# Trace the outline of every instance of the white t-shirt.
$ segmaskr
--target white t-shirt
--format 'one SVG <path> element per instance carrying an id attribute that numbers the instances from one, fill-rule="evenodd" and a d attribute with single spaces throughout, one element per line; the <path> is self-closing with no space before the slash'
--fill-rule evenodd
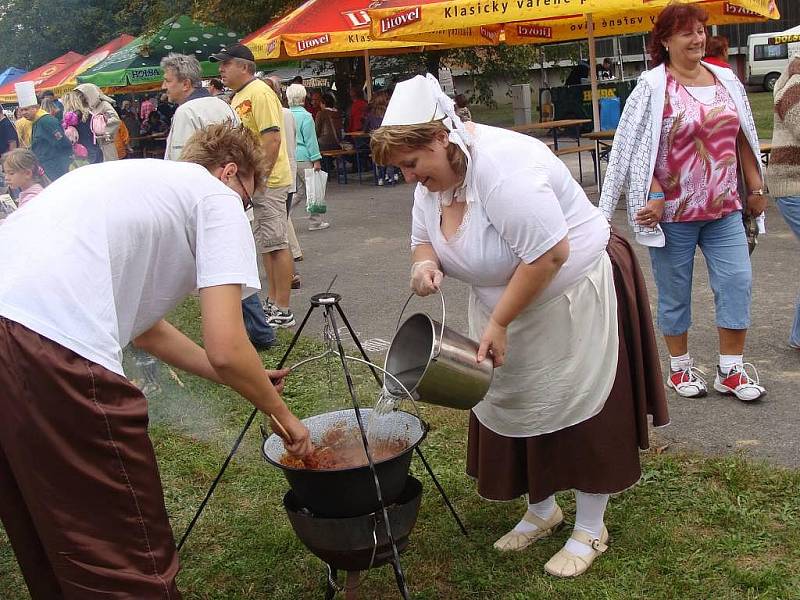
<path id="1" fill-rule="evenodd" d="M 209 125 L 229 121 L 236 126 L 241 122 L 234 109 L 222 99 L 212 96 L 193 99 L 180 105 L 174 113 L 171 126 L 166 145 L 165 159 L 177 161 L 186 142 L 194 133 L 205 128 Z"/>
<path id="2" fill-rule="evenodd" d="M 474 143 L 465 182 L 468 207 L 459 230 L 447 241 L 442 233 L 440 225 L 440 194 L 428 192 L 420 183 L 415 189 L 411 247 L 424 243 L 431 243 L 446 274 L 472 285 L 476 295 L 490 310 L 497 303 L 520 261 L 530 264 L 567 236 L 570 247 L 569 258 L 551 283 L 535 301 L 541 303 L 560 295 L 585 276 L 605 250 L 610 234 L 610 227 L 600 210 L 591 204 L 567 167 L 540 140 L 503 129 L 473 124 Z"/>
<path id="3" fill-rule="evenodd" d="M 0 246 L 13 255 L 15 260 L 5 264 L 0 282 L 0 315 L 23 325 L 86 358 L 122 375 L 122 350 L 131 340 L 153 326 L 189 294 L 200 288 L 229 284 L 241 284 L 244 298 L 260 288 L 253 237 L 242 207 L 242 198 L 199 165 L 152 159 L 137 159 L 84 166 L 54 181 L 24 210 L 14 212 L 0 227 Z"/>

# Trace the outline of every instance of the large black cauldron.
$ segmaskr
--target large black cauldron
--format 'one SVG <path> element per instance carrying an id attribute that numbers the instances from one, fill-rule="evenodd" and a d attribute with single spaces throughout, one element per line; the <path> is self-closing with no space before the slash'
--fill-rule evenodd
<path id="1" fill-rule="evenodd" d="M 261 452 L 268 462 L 282 469 L 300 506 L 304 507 L 319 517 L 353 517 L 374 513 L 380 509 L 373 476 L 368 465 L 360 467 L 329 470 L 314 470 L 293 468 L 279 463 L 285 451 L 281 438 L 274 434 L 264 440 Z M 419 417 L 403 411 L 397 411 L 376 419 L 376 436 L 380 439 L 406 439 L 408 443 L 406 450 L 396 456 L 375 464 L 384 504 L 388 506 L 396 501 L 406 485 L 413 450 L 425 437 L 427 430 Z M 336 424 L 343 423 L 346 428 L 358 426 L 354 408 L 317 415 L 303 420 L 310 432 L 312 443 L 319 444 L 324 433 Z M 369 422 L 372 409 L 360 409 L 365 428 Z"/>
<path id="2" fill-rule="evenodd" d="M 284 496 L 284 506 L 295 533 L 302 542 L 312 553 L 335 569 L 347 571 L 361 571 L 388 563 L 393 557 L 393 551 L 387 536 L 382 511 L 355 517 L 343 518 L 326 518 L 316 516 L 303 509 L 294 493 L 290 491 Z M 387 507 L 392 534 L 399 552 L 403 552 L 409 541 L 409 535 L 416 522 L 421 500 L 422 486 L 418 479 L 408 476 L 405 486 L 392 505 Z M 377 537 L 377 546 L 373 534 Z"/>

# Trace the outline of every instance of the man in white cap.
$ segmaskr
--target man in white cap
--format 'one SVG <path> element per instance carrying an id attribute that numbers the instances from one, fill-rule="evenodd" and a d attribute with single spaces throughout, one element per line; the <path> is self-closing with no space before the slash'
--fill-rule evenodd
<path id="1" fill-rule="evenodd" d="M 40 108 L 35 92 L 34 83 L 28 81 L 15 84 L 15 89 L 22 116 L 32 123 L 31 148 L 45 172 L 48 178 L 52 181 L 67 173 L 72 159 L 72 145 L 66 137 L 63 128 L 57 119 Z"/>

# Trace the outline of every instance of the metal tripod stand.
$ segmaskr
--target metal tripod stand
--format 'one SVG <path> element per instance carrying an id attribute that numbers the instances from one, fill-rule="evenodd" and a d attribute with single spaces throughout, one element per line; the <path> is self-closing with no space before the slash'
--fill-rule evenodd
<path id="1" fill-rule="evenodd" d="M 277 367 L 280 370 L 286 363 L 310 317 L 316 308 L 323 308 L 325 319 L 330 322 L 347 383 L 354 406 L 366 449 L 367 445 L 364 426 L 362 422 L 350 372 L 336 321 L 336 313 L 340 317 L 379 386 L 383 387 L 383 381 L 367 354 L 339 304 L 341 296 L 330 291 L 312 296 L 309 308 Z M 258 410 L 254 409 L 250 414 L 204 498 L 176 547 L 181 550 L 210 499 L 248 430 L 257 416 Z M 389 519 L 381 494 L 380 486 L 370 452 L 366 452 L 369 464 L 375 479 L 376 491 L 383 513 L 385 526 L 393 551 L 392 565 L 399 590 L 405 600 L 410 597 L 400 562 L 396 545 L 390 529 Z M 415 450 L 462 533 L 467 536 L 468 532 L 418 445 Z M 336 591 L 329 578 L 326 598 L 332 598 Z"/>

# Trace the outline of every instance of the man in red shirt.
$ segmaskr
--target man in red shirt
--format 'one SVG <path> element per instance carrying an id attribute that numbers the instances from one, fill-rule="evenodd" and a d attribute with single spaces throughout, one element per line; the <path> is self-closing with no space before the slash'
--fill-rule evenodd
<path id="1" fill-rule="evenodd" d="M 360 87 L 351 86 L 350 90 L 351 104 L 348 114 L 346 132 L 362 131 L 367 110 L 368 105 L 363 96 L 363 92 Z"/>

